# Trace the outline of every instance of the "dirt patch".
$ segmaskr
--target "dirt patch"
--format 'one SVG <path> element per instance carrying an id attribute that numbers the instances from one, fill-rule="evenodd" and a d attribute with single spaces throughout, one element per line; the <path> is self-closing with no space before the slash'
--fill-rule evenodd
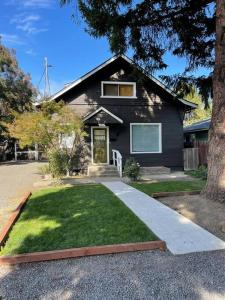
<path id="1" fill-rule="evenodd" d="M 221 224 L 225 222 L 225 204 L 223 204 L 211 201 L 204 198 L 199 195 L 189 196 L 165 197 L 157 199 L 164 204 L 175 210 L 179 213 L 206 229 L 210 232 L 214 234 L 221 239 L 225 240 L 225 233 L 221 229 Z"/>

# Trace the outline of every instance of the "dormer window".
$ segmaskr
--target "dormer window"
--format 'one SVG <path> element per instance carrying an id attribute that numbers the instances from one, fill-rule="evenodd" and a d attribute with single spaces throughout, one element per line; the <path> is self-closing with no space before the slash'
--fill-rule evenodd
<path id="1" fill-rule="evenodd" d="M 122 82 L 108 81 L 105 81 L 101 82 L 101 88 L 102 94 L 101 92 L 101 97 L 110 98 L 136 98 L 136 83 L 134 82 Z"/>

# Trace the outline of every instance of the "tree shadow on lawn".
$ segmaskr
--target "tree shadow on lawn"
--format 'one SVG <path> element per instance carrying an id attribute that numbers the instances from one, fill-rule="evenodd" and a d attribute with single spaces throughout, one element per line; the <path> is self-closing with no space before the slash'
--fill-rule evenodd
<path id="1" fill-rule="evenodd" d="M 71 248 L 98 245 L 112 244 L 156 240 L 156 236 L 111 192 L 101 185 L 84 185 L 67 188 L 53 188 L 40 191 L 35 193 L 27 203 L 25 208 L 16 224 L 14 226 L 7 242 L 1 253 L 3 255 L 8 255 L 32 252 Z"/>

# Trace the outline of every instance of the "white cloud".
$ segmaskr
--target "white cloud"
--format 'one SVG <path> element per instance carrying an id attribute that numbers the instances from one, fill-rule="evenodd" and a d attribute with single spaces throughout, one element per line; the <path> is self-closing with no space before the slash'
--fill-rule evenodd
<path id="1" fill-rule="evenodd" d="M 14 5 L 26 8 L 33 8 L 51 8 L 54 3 L 54 1 L 52 0 L 9 0 L 5 2 L 8 5 Z"/>
<path id="2" fill-rule="evenodd" d="M 26 33 L 29 34 L 34 34 L 47 31 L 49 29 L 45 28 L 39 28 L 37 23 L 40 19 L 40 15 L 36 14 L 32 14 L 22 13 L 17 15 L 16 15 L 11 19 L 10 23 L 15 24 L 17 29 L 21 30 Z"/>
<path id="3" fill-rule="evenodd" d="M 2 40 L 4 43 L 15 44 L 20 45 L 25 43 L 20 39 L 20 37 L 19 36 L 14 34 L 10 34 L 0 33 L 0 38 L 1 36 Z"/>
<path id="4" fill-rule="evenodd" d="M 24 52 L 29 55 L 34 56 L 37 54 L 34 50 L 33 52 L 33 49 L 29 49 Z"/>
<path id="5" fill-rule="evenodd" d="M 27 7 L 44 8 L 48 8 L 52 6 L 53 2 L 52 0 L 22 0 L 24 6 Z"/>
<path id="6" fill-rule="evenodd" d="M 18 25 L 17 28 L 18 29 L 22 30 L 23 31 L 28 34 L 34 34 L 42 32 L 45 32 L 49 30 L 46 28 L 38 28 L 31 25 L 33 24 L 27 23 L 26 23 L 22 25 Z"/>
<path id="7" fill-rule="evenodd" d="M 40 18 L 40 16 L 36 14 L 31 14 L 27 15 L 24 13 L 20 13 L 22 14 L 18 14 L 13 17 L 10 21 L 10 23 L 17 23 L 15 24 L 21 23 L 34 22 L 39 20 Z"/>

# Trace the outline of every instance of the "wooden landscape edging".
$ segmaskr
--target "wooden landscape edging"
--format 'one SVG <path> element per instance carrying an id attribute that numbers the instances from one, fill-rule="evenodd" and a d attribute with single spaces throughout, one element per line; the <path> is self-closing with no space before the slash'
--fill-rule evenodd
<path id="1" fill-rule="evenodd" d="M 166 242 L 158 240 L 160 241 L 156 241 L 133 243 L 123 244 L 107 245 L 88 247 L 76 248 L 61 250 L 50 251 L 40 252 L 21 254 L 13 256 L 0 256 L 0 264 L 5 264 L 10 265 L 24 263 L 36 262 L 54 260 L 72 258 L 86 256 L 98 255 L 119 253 L 135 251 L 139 251 L 159 249 L 163 251 L 166 250 Z"/>
<path id="2" fill-rule="evenodd" d="M 179 192 L 156 192 L 152 194 L 152 197 L 155 198 L 165 197 L 176 196 L 194 195 L 196 195 L 200 194 L 201 191 L 179 191 L 181 192 L 177 191 Z"/>
<path id="3" fill-rule="evenodd" d="M 26 192 L 22 197 L 20 202 L 17 208 L 14 210 L 5 226 L 4 226 L 2 231 L 0 233 L 0 247 L 2 247 L 6 241 L 7 238 L 13 226 L 19 217 L 23 209 L 31 194 L 31 192 Z"/>
<path id="4" fill-rule="evenodd" d="M 10 265 L 24 263 L 46 261 L 78 257 L 98 255 L 119 253 L 137 251 L 152 250 L 159 249 L 163 251 L 166 250 L 166 242 L 159 240 L 157 241 L 142 242 L 122 244 L 106 245 L 77 248 L 76 248 L 38 252 L 21 254 L 10 256 L 0 256 L 0 265 Z M 13 212 L 8 221 L 3 229 L 0 234 L 0 246 L 4 245 L 13 226 L 16 222 L 20 215 L 23 209 L 31 194 L 31 192 L 27 192 L 22 197 L 19 205 Z"/>

